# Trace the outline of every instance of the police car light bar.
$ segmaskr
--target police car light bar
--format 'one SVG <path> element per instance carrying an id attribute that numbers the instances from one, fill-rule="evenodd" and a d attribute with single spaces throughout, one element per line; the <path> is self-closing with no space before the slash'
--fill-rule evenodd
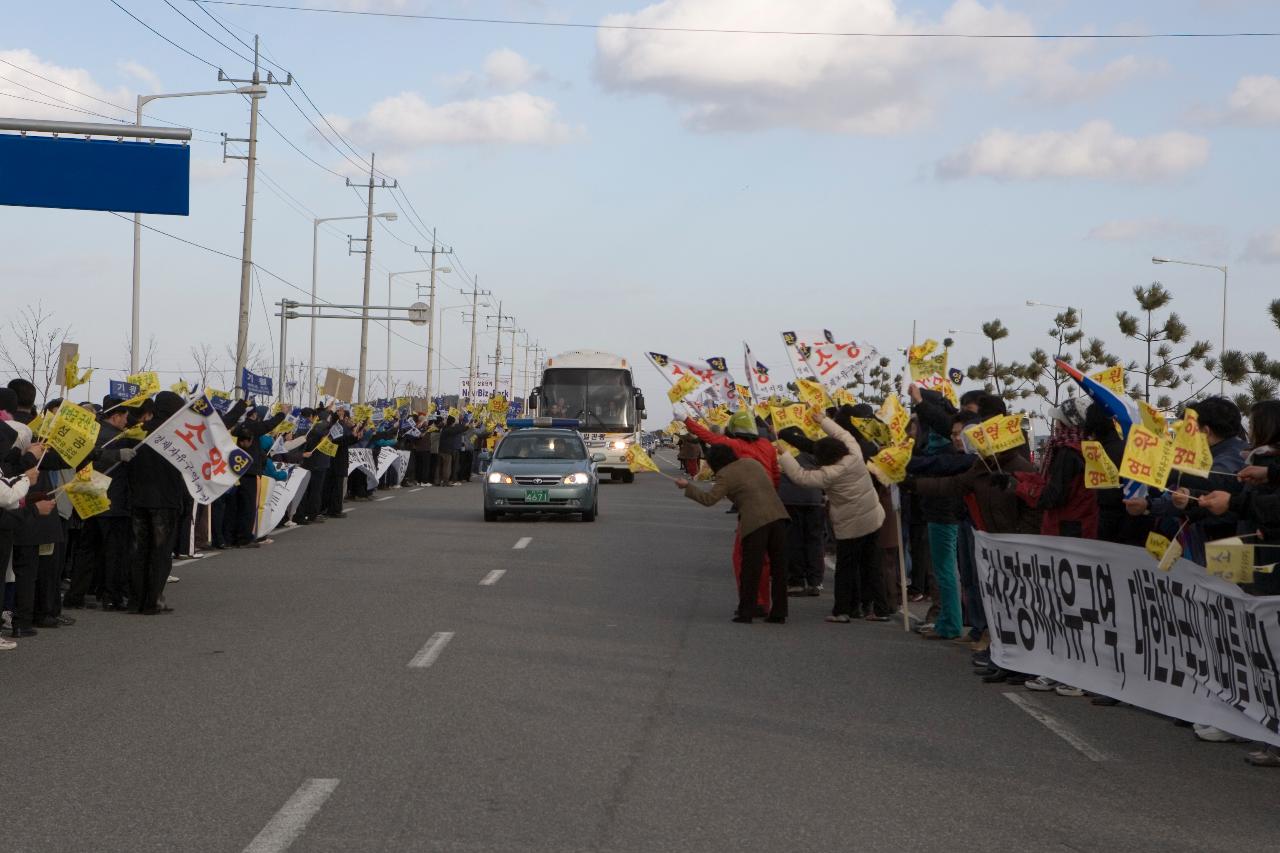
<path id="1" fill-rule="evenodd" d="M 533 428 L 548 428 L 569 429 L 578 430 L 582 424 L 578 419 L 538 417 L 536 418 L 529 418 L 507 419 L 507 426 L 512 429 Z"/>

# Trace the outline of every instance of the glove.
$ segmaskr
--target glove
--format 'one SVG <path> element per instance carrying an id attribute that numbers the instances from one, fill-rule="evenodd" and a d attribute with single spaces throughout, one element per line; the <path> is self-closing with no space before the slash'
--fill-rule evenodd
<path id="1" fill-rule="evenodd" d="M 132 461 L 137 454 L 136 448 L 122 448 L 118 451 L 118 455 L 121 462 L 127 462 Z"/>
<path id="2" fill-rule="evenodd" d="M 687 420 L 690 416 L 690 411 L 687 405 L 682 402 L 678 402 L 673 407 L 673 414 L 676 419 L 682 421 Z"/>

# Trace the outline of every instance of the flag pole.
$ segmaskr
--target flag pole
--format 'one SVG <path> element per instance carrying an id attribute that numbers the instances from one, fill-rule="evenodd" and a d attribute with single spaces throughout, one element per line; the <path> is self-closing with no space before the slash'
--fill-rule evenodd
<path id="1" fill-rule="evenodd" d="M 896 484 L 891 486 L 891 503 L 896 514 L 897 524 L 897 546 L 902 618 L 904 632 L 910 632 L 910 618 L 907 574 L 906 570 L 905 551 L 908 539 L 903 519 L 901 504 L 901 493 L 899 488 Z"/>

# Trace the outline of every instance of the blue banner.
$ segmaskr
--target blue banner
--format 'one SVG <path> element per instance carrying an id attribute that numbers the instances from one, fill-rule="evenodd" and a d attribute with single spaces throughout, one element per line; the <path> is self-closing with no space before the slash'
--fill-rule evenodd
<path id="1" fill-rule="evenodd" d="M 138 385 L 122 381 L 109 380 L 109 394 L 122 400 L 126 400 L 130 399 L 138 394 L 140 390 Z"/>
<path id="2" fill-rule="evenodd" d="M 242 375 L 242 386 L 247 396 L 272 396 L 273 389 L 271 377 L 256 375 L 244 367 Z"/>
<path id="3" fill-rule="evenodd" d="M 190 148 L 186 145 L 137 141 L 91 140 L 0 133 L 0 204 L 29 207 L 136 212 L 152 214 L 189 215 Z"/>

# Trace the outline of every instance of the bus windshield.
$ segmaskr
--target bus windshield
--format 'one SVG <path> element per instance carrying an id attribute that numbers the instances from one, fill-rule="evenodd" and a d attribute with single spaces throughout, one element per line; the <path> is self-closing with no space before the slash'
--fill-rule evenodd
<path id="1" fill-rule="evenodd" d="M 551 417 L 577 418 L 580 422 L 583 432 L 633 432 L 636 424 L 634 394 L 629 370 L 564 368 L 545 371 L 542 389 L 542 404 L 539 414 Z"/>

